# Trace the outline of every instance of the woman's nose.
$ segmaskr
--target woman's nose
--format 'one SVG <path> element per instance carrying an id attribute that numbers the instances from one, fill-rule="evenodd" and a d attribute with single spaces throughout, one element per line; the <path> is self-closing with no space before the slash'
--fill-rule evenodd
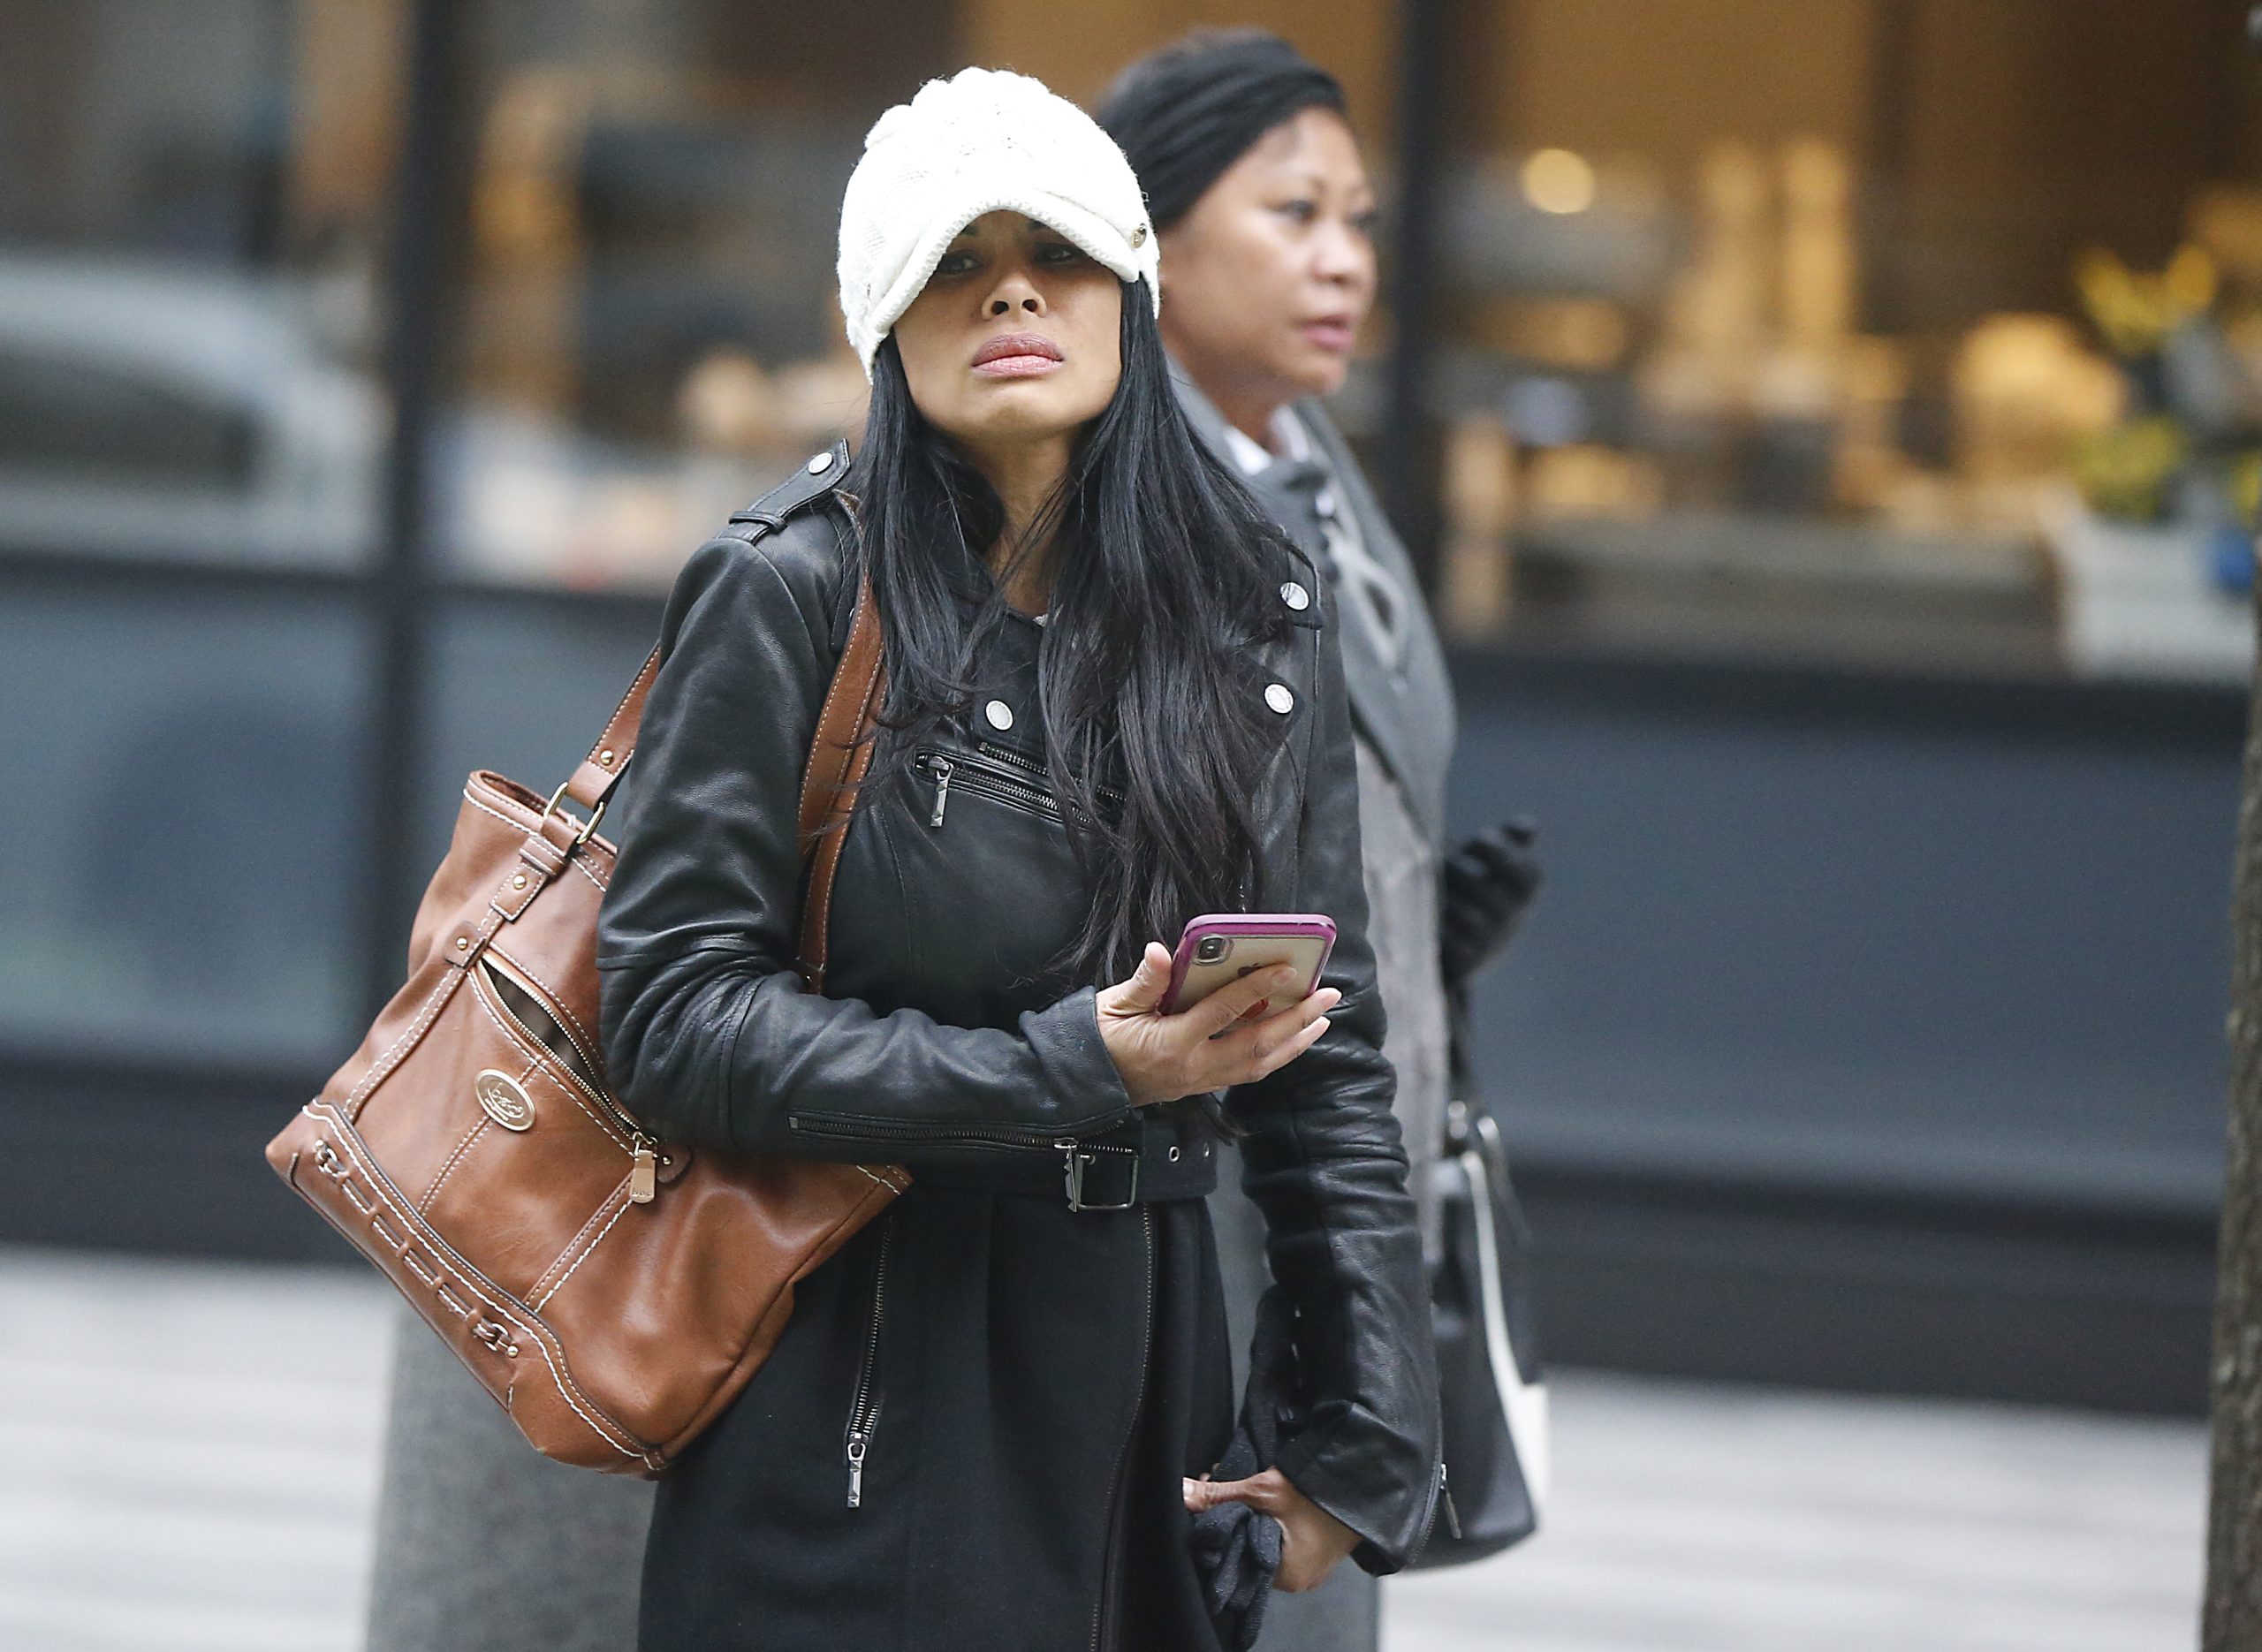
<path id="1" fill-rule="evenodd" d="M 990 296 L 986 313 L 993 318 L 1016 313 L 1021 313 L 1042 316 L 1046 308 L 1042 291 L 1024 269 L 1015 268 L 1002 271 Z"/>
<path id="2" fill-rule="evenodd" d="M 1330 232 L 1322 232 L 1314 249 L 1316 271 L 1323 279 L 1360 285 L 1372 279 L 1371 252 L 1363 238 L 1347 226 L 1338 226 Z"/>

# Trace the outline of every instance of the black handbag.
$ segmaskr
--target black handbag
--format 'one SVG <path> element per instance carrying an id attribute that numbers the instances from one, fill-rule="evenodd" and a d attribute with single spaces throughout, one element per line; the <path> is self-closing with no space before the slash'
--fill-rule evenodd
<path id="1" fill-rule="evenodd" d="M 1529 1230 L 1510 1184 L 1501 1133 L 1490 1115 L 1466 1099 L 1449 1105 L 1445 1148 L 1431 1175 L 1440 1216 L 1438 1252 L 1430 1259 L 1433 1325 L 1440 1384 L 1445 1484 L 1437 1519 L 1413 1567 L 1461 1565 L 1500 1552 L 1537 1530 L 1548 1490 L 1548 1405 L 1533 1310 Z"/>

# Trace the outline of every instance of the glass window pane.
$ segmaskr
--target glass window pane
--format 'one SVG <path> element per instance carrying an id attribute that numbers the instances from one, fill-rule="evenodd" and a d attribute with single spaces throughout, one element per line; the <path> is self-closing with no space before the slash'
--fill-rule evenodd
<path id="1" fill-rule="evenodd" d="M 500 595 L 451 600 L 438 610 L 432 659 L 436 723 L 421 789 L 414 864 L 420 870 L 436 864 L 447 847 L 467 776 L 474 769 L 493 769 L 545 795 L 566 779 L 590 749 L 658 637 L 659 603 L 538 602 Z"/>
<path id="2" fill-rule="evenodd" d="M 11 867 L 0 922 L 0 1042 L 46 1054 L 335 1065 L 356 1037 L 360 862 L 358 731 L 369 672 L 352 606 L 335 599 L 213 593 L 192 597 L 72 589 L 60 581 L 9 580 L 0 597 L 0 772 L 7 773 Z"/>
<path id="3" fill-rule="evenodd" d="M 0 0 L 0 551 L 306 566 L 347 566 L 367 556 L 376 532 L 386 409 L 371 367 L 379 252 L 397 120 L 403 7 L 394 0 Z"/>
<path id="4" fill-rule="evenodd" d="M 842 336 L 833 297 L 838 201 L 871 118 L 928 76 L 953 67 L 950 10 L 890 0 L 845 32 L 820 11 L 751 13 L 717 0 L 581 0 L 537 5 L 495 1 L 477 8 L 479 102 L 471 154 L 472 230 L 455 400 L 435 436 L 440 534 L 457 568 L 478 579 L 595 587 L 664 588 L 692 547 L 810 452 L 861 425 L 866 383 Z"/>
<path id="5" fill-rule="evenodd" d="M 2251 653 L 2244 607 L 2262 451 L 2262 110 L 2232 9 L 2210 0 L 2167 0 L 2141 8 L 1950 0 L 1536 0 L 1462 14 L 1448 60 L 1451 164 L 1442 184 L 1440 344 L 1431 412 L 1444 507 L 1443 609 L 1464 635 L 1656 651 L 2041 676 L 2069 672 L 2238 680 Z"/>

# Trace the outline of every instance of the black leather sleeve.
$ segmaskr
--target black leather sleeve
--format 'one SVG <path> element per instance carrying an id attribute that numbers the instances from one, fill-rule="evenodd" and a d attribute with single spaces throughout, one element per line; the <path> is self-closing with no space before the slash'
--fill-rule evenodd
<path id="1" fill-rule="evenodd" d="M 697 551 L 679 576 L 663 616 L 663 663 L 651 687 L 616 831 L 619 859 L 599 915 L 600 1030 L 610 1080 L 629 1109 L 667 1140 L 749 1150 L 884 1162 L 900 1152 L 889 1127 L 993 1125 L 1072 1137 L 1104 1131 L 1129 1117 L 1130 1101 L 1098 1032 L 1093 991 L 1085 988 L 1006 1029 L 948 1027 L 910 1009 L 879 1016 L 862 1000 L 808 995 L 793 970 L 803 872 L 797 842 L 799 795 L 805 763 L 836 662 L 829 620 L 842 556 L 828 514 L 811 511 L 756 542 L 719 537 Z M 823 1127 L 822 1137 L 793 1128 L 795 1118 Z"/>
<path id="2" fill-rule="evenodd" d="M 1295 1340 L 1309 1413 L 1276 1464 L 1295 1486 L 1361 1535 L 1353 1557 L 1370 1572 L 1402 1567 L 1427 1535 L 1438 1482 L 1440 1450 L 1438 1391 L 1426 1280 L 1405 1151 L 1393 1109 L 1396 1076 L 1381 1051 L 1385 1024 L 1369 941 L 1350 717 L 1331 599 L 1323 581 L 1322 620 L 1306 701 L 1312 717 L 1293 888 L 1267 894 L 1334 919 L 1338 939 L 1322 981 L 1344 993 L 1329 1029 L 1306 1051 L 1264 1080 L 1228 1092 L 1227 1108 L 1249 1133 L 1241 1145 L 1244 1188 L 1265 1216 L 1271 1273 L 1297 1307 Z"/>

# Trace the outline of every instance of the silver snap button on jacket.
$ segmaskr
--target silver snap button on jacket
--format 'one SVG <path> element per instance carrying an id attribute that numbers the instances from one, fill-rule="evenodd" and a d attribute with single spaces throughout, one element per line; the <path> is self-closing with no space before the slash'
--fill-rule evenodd
<path id="1" fill-rule="evenodd" d="M 811 474 L 820 474 L 829 469 L 833 462 L 833 455 L 829 451 L 824 451 L 814 456 L 808 461 L 807 469 Z"/>
<path id="2" fill-rule="evenodd" d="M 1003 700 L 991 699 L 983 707 L 983 716 L 992 728 L 1001 731 L 1010 730 L 1015 721 L 1011 709 Z"/>
<path id="3" fill-rule="evenodd" d="M 1302 611 L 1308 607 L 1310 600 L 1309 594 L 1304 587 L 1294 580 L 1282 583 L 1279 592 L 1287 606 L 1293 610 Z"/>
<path id="4" fill-rule="evenodd" d="M 1277 713 L 1286 714 L 1292 710 L 1294 701 L 1293 693 L 1286 685 L 1276 682 L 1268 686 L 1264 692 L 1264 698 L 1269 707 Z"/>

